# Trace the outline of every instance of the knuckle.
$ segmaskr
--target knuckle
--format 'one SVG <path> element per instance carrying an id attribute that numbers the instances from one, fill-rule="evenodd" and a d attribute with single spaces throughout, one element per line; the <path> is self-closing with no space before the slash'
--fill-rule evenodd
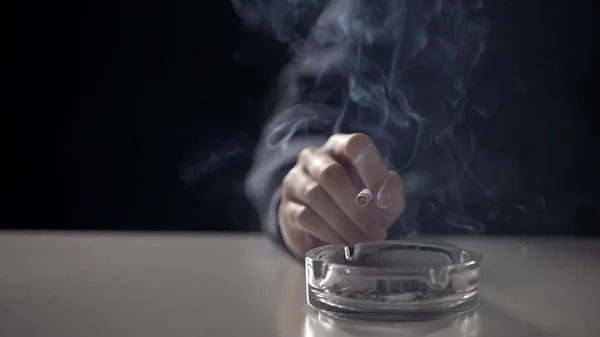
<path id="1" fill-rule="evenodd" d="M 288 227 L 293 228 L 298 228 L 299 226 L 297 219 L 297 215 L 298 211 L 297 207 L 292 203 L 285 201 L 281 201 L 279 208 L 279 217 L 280 223 Z"/>
<path id="2" fill-rule="evenodd" d="M 350 134 L 337 133 L 330 136 L 324 146 L 325 148 L 336 149 L 340 149 L 345 148 L 349 138 L 353 136 Z"/>
<path id="3" fill-rule="evenodd" d="M 305 163 L 309 161 L 313 156 L 316 150 L 316 148 L 314 147 L 307 147 L 303 149 L 302 149 L 299 154 L 298 157 L 298 162 L 301 163 Z"/>
<path id="4" fill-rule="evenodd" d="M 288 186 L 293 184 L 296 179 L 297 174 L 298 172 L 298 168 L 296 167 L 292 167 L 294 168 L 290 169 L 283 179 L 282 183 L 284 186 Z"/>
<path id="5" fill-rule="evenodd" d="M 280 225 L 285 227 L 285 226 L 289 227 L 290 223 L 289 224 L 290 212 L 289 204 L 287 202 L 283 201 L 279 204 L 278 211 L 278 221 Z"/>
<path id="6" fill-rule="evenodd" d="M 330 136 L 324 146 L 327 147 L 331 147 L 331 146 L 339 143 L 340 141 L 340 137 L 344 135 L 340 134 L 332 134 L 334 135 Z"/>
<path id="7" fill-rule="evenodd" d="M 293 194 L 293 188 L 295 180 L 296 180 L 297 170 L 296 168 L 292 168 L 286 175 L 283 179 L 282 184 L 281 192 L 282 194 L 282 199 L 286 199 L 291 195 Z"/>
<path id="8" fill-rule="evenodd" d="M 300 206 L 302 207 L 298 207 L 294 215 L 294 219 L 295 221 L 300 227 L 305 228 L 309 227 L 311 222 L 312 217 L 312 213 L 311 209 L 306 206 Z"/>
<path id="9" fill-rule="evenodd" d="M 350 135 L 347 139 L 344 149 L 346 154 L 347 155 L 352 157 L 357 155 L 366 149 L 370 148 L 374 145 L 370 137 L 363 133 L 357 133 Z"/>
<path id="10" fill-rule="evenodd" d="M 291 184 L 284 184 L 286 183 L 282 184 L 281 193 L 281 198 L 282 200 L 286 200 L 290 199 L 291 196 L 293 196 L 293 189 Z"/>
<path id="11" fill-rule="evenodd" d="M 323 192 L 321 186 L 316 182 L 311 182 L 305 186 L 304 190 L 304 194 L 305 200 L 319 200 Z"/>
<path id="12" fill-rule="evenodd" d="M 363 143 L 369 143 L 371 142 L 371 138 L 367 135 L 364 133 L 354 133 L 350 135 L 348 139 L 348 143 L 356 142 Z"/>
<path id="13" fill-rule="evenodd" d="M 318 175 L 316 178 L 317 182 L 322 184 L 326 184 L 336 180 L 343 174 L 345 170 L 343 166 L 336 162 L 333 162 L 322 165 L 319 170 Z"/>

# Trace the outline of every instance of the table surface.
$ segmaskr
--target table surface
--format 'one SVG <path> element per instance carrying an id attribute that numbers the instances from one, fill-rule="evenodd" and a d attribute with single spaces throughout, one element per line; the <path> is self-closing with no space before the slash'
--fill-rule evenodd
<path id="1" fill-rule="evenodd" d="M 600 240 L 577 239 L 505 238 L 439 238 L 483 252 L 484 257 L 481 289 L 482 299 L 475 314 L 453 320 L 418 323 L 389 324 L 333 320 L 306 307 L 304 283 L 304 267 L 260 235 L 136 234 L 34 233 L 0 232 L 0 337 L 66 337 L 125 336 L 129 337 L 202 336 L 318 337 L 323 336 L 451 336 L 472 337 L 598 336 L 600 304 Z"/>

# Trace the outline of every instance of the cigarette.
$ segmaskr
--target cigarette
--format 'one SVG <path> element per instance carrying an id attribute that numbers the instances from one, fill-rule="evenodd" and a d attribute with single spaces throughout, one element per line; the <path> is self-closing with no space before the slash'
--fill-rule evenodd
<path id="1" fill-rule="evenodd" d="M 372 195 L 370 190 L 368 189 L 362 189 L 364 190 L 360 191 L 356 197 L 356 203 L 360 206 L 365 206 L 370 203 L 372 199 Z"/>

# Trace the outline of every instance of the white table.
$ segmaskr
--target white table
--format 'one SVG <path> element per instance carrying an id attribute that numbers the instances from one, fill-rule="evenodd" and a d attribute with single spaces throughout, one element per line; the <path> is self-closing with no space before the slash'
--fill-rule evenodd
<path id="1" fill-rule="evenodd" d="M 132 234 L 36 233 L 0 232 L 0 337 L 118 337 L 200 337 L 238 336 L 242 337 L 399 336 L 524 337 L 547 336 L 600 336 L 600 241 L 580 239 L 535 239 L 489 238 L 445 239 L 482 252 L 484 256 L 483 267 L 482 300 L 476 314 L 458 320 L 405 324 L 379 324 L 332 320 L 306 308 L 303 265 L 285 254 L 260 235 Z"/>

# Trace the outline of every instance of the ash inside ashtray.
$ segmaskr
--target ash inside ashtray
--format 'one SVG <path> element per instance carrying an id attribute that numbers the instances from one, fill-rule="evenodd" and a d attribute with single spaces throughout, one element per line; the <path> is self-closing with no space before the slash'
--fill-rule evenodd
<path id="1" fill-rule="evenodd" d="M 374 241 L 357 244 L 354 249 L 340 245 L 330 245 L 317 248 L 308 252 L 306 258 L 308 304 L 327 313 L 372 319 L 427 319 L 472 310 L 478 302 L 478 289 L 481 254 L 452 245 L 396 240 L 398 241 Z"/>
<path id="2" fill-rule="evenodd" d="M 427 281 L 409 277 L 403 278 L 383 275 L 375 277 L 366 273 L 330 273 L 319 282 L 323 291 L 331 295 L 344 297 L 350 299 L 369 299 L 373 301 L 386 302 L 430 300 L 447 296 L 457 292 L 452 286 L 441 286 Z M 319 253 L 317 258 L 332 264 L 356 267 L 395 269 L 431 268 L 433 270 L 438 270 L 443 267 L 452 265 L 452 260 L 450 256 L 437 252 L 418 250 L 376 249 L 366 249 L 359 247 L 352 249 L 347 247 L 344 251 L 327 251 Z"/>

